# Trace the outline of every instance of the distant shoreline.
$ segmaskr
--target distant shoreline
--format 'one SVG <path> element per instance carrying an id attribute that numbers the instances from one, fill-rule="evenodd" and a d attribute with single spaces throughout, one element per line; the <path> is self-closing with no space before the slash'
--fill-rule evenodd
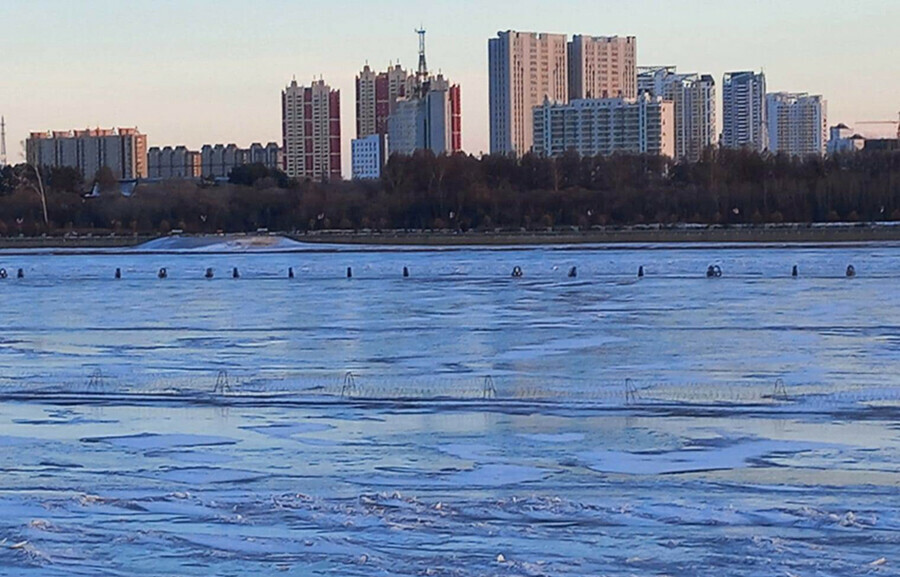
<path id="1" fill-rule="evenodd" d="M 685 243 L 716 244 L 815 244 L 819 245 L 873 242 L 900 242 L 900 223 L 867 223 L 861 224 L 813 225 L 773 225 L 714 227 L 668 227 L 664 226 L 614 227 L 584 231 L 463 232 L 443 231 L 318 231 L 306 233 L 253 233 L 218 235 L 181 235 L 188 238 L 244 238 L 258 236 L 277 236 L 312 245 L 330 244 L 378 246 L 462 247 L 473 246 L 538 246 L 592 244 L 681 244 Z M 137 247 L 147 242 L 172 235 L 116 235 L 88 236 L 0 237 L 0 250 L 33 249 L 111 249 Z"/>
<path id="2" fill-rule="evenodd" d="M 446 231 L 389 231 L 365 233 L 349 231 L 329 231 L 285 236 L 299 242 L 329 244 L 350 244 L 396 246 L 525 246 L 585 244 L 666 244 L 699 243 L 721 244 L 726 243 L 760 244 L 785 243 L 828 244 L 900 241 L 900 225 L 888 224 L 849 224 L 834 226 L 812 226 L 804 225 L 777 227 L 763 226 L 680 228 L 630 227 L 598 229 L 582 231 L 477 232 L 457 233 Z"/>

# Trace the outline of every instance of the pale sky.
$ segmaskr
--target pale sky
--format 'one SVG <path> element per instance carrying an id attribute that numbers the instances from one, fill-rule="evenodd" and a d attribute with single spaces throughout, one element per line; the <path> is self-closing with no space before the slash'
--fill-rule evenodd
<path id="1" fill-rule="evenodd" d="M 488 150 L 487 40 L 499 30 L 638 36 L 638 65 L 677 65 L 682 72 L 712 73 L 720 86 L 724 71 L 765 69 L 769 91 L 787 90 L 823 94 L 829 102 L 829 123 L 896 119 L 900 106 L 900 0 L 473 0 L 329 0 L 0 0 L 0 113 L 6 117 L 10 163 L 20 161 L 20 142 L 33 130 L 136 126 L 147 134 L 150 146 L 234 143 L 242 147 L 254 142 L 280 141 L 280 91 L 295 75 L 301 83 L 321 76 L 341 92 L 345 174 L 349 174 L 349 140 L 355 136 L 354 77 L 366 62 L 381 70 L 398 58 L 407 69 L 416 66 L 417 39 L 413 29 L 423 24 L 428 31 L 428 62 L 432 71 L 441 71 L 462 87 L 464 150 L 475 153 Z"/>

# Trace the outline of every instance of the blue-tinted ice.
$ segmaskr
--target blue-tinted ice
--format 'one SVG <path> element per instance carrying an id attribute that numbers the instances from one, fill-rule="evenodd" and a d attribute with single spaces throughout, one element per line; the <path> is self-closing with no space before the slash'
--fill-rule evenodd
<path id="1" fill-rule="evenodd" d="M 877 245 L 837 248 L 581 247 L 443 250 L 318 249 L 293 252 L 287 243 L 276 253 L 217 252 L 216 247 L 176 253 L 0 254 L 0 267 L 25 269 L 26 278 L 0 280 L 0 575 L 596 575 L 823 576 L 900 575 L 900 246 Z M 707 265 L 720 264 L 724 278 L 705 279 Z M 859 276 L 847 280 L 843 270 L 852 262 Z M 525 277 L 510 277 L 517 264 Z"/>

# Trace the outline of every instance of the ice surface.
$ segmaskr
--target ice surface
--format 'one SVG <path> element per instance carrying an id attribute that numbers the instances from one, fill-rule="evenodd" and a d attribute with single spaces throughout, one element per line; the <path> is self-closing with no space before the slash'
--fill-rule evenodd
<path id="1" fill-rule="evenodd" d="M 736 440 L 724 446 L 715 448 L 701 447 L 669 452 L 635 453 L 622 451 L 602 450 L 581 453 L 577 456 L 592 469 L 600 472 L 642 475 L 652 475 L 733 469 L 750 466 L 752 461 L 759 461 L 768 456 L 775 455 L 789 455 L 828 447 L 822 444 L 781 442 L 770 440 Z"/>
<path id="2" fill-rule="evenodd" d="M 546 247 L 534 249 L 390 249 L 242 243 L 166 239 L 134 250 L 68 255 L 0 252 L 4 268 L 27 268 L 27 279 L 0 281 L 0 575 L 469 575 L 548 575 L 847 576 L 898 575 L 900 543 L 900 291 L 900 250 L 891 244 L 846 247 Z M 725 277 L 710 282 L 703 275 L 709 262 L 721 263 Z M 850 262 L 861 274 L 851 282 L 842 276 Z M 509 278 L 516 264 L 525 270 L 524 279 Z M 578 266 L 579 279 L 564 276 L 570 266 Z M 800 264 L 801 278 L 790 279 L 792 265 Z"/>
<path id="3" fill-rule="evenodd" d="M 212 446 L 233 444 L 237 442 L 233 439 L 212 436 L 181 434 L 162 434 L 144 433 L 136 435 L 111 437 L 84 438 L 82 442 L 93 443 L 106 443 L 122 448 L 138 450 L 155 450 L 182 447 Z"/>

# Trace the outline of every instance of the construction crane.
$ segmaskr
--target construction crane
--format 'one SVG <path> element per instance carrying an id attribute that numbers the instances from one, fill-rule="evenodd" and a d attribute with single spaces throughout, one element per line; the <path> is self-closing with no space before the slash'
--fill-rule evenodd
<path id="1" fill-rule="evenodd" d="M 898 113 L 898 120 L 892 121 L 862 121 L 855 123 L 858 125 L 889 125 L 896 126 L 897 130 L 896 134 L 896 138 L 900 141 L 900 113 Z"/>

